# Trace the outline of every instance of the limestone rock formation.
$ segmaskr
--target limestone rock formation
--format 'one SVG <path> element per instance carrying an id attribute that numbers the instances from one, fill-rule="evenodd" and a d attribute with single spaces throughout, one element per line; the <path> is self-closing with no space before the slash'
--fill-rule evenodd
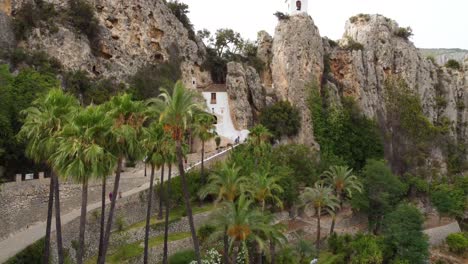
<path id="1" fill-rule="evenodd" d="M 301 116 L 301 128 L 295 141 L 299 143 L 318 148 L 318 146 L 314 139 L 311 116 L 307 101 L 310 93 L 311 83 L 320 84 L 324 67 L 323 62 L 324 51 L 321 37 L 318 30 L 310 16 L 303 14 L 299 14 L 280 21 L 276 29 L 273 44 L 273 55 L 271 67 L 273 79 L 274 90 L 279 100 L 286 100 L 299 109 Z"/>
<path id="2" fill-rule="evenodd" d="M 351 50 L 340 47 L 327 48 L 327 52 L 329 59 L 330 73 L 328 77 L 331 84 L 340 88 L 339 93 L 343 96 L 350 96 L 356 99 L 362 110 L 367 116 L 380 119 L 385 118 L 386 109 L 385 100 L 385 79 L 394 76 L 402 77 L 406 82 L 411 90 L 420 97 L 425 115 L 432 123 L 446 117 L 453 124 L 452 134 L 456 139 L 463 140 L 468 134 L 464 125 L 467 120 L 467 112 L 464 107 L 468 99 L 468 85 L 466 72 L 440 68 L 420 53 L 418 49 L 408 40 L 395 34 L 399 28 L 398 23 L 380 15 L 371 15 L 366 18 L 347 22 L 343 39 L 340 44 L 349 41 L 362 44 L 362 50 Z M 432 152 L 432 156 L 439 164 L 444 164 L 443 157 L 440 149 L 436 147 Z M 437 100 L 446 102 L 446 104 L 437 104 Z"/>
<path id="3" fill-rule="evenodd" d="M 180 60 L 183 80 L 186 85 L 192 87 L 193 78 L 203 78 L 200 83 L 209 82 L 198 66 L 202 63 L 205 50 L 203 45 L 190 39 L 187 30 L 182 24 L 172 13 L 162 0 L 148 1 L 100 0 L 91 2 L 95 8 L 100 28 L 98 47 L 91 47 L 87 37 L 77 33 L 65 24 L 59 24 L 57 33 L 51 33 L 43 29 L 35 29 L 28 40 L 20 44 L 24 48 L 43 50 L 60 61 L 66 69 L 83 69 L 96 76 L 115 77 L 123 81 L 128 76 L 136 73 L 139 68 L 147 64 L 164 62 L 170 60 Z M 18 0 L 10 0 L 2 7 L 2 11 L 9 11 L 13 14 L 26 1 Z M 69 1 L 45 0 L 54 4 L 57 10 L 65 10 Z M 98 52 L 92 52 L 92 48 L 96 48 Z"/>
<path id="4" fill-rule="evenodd" d="M 4 13 L 0 12 L 0 50 L 6 50 L 11 48 L 15 46 L 15 37 L 13 31 L 12 32 L 11 18 Z"/>
<path id="5" fill-rule="evenodd" d="M 266 87 L 272 87 L 272 78 L 271 67 L 273 42 L 273 38 L 265 31 L 259 31 L 257 41 L 258 47 L 257 52 L 257 56 L 264 65 L 264 69 L 260 74 L 262 82 Z"/>
<path id="6" fill-rule="evenodd" d="M 234 125 L 238 130 L 247 129 L 253 125 L 253 112 L 252 107 L 249 100 L 250 93 L 249 88 L 249 84 L 246 77 L 247 73 L 244 67 L 241 63 L 233 62 L 228 62 L 227 67 L 228 73 L 226 79 L 226 87 L 228 95 L 229 95 L 231 112 L 232 118 Z"/>

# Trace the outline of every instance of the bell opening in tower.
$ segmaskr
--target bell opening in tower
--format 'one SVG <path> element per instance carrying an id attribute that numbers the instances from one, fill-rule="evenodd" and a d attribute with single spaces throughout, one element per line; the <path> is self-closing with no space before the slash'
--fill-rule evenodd
<path id="1" fill-rule="evenodd" d="M 297 11 L 301 11 L 302 5 L 301 1 L 296 1 L 296 7 Z"/>

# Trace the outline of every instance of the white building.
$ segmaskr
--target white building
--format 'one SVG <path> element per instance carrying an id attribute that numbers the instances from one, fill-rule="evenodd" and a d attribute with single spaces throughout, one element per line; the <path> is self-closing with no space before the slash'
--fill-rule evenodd
<path id="1" fill-rule="evenodd" d="M 213 84 L 203 89 L 202 94 L 206 101 L 208 109 L 216 118 L 216 131 L 219 136 L 232 142 L 228 142 L 233 144 L 237 137 L 242 143 L 247 137 L 250 131 L 246 130 L 237 130 L 234 125 L 231 116 L 229 104 L 229 97 L 226 91 L 226 88 L 224 84 Z"/>
<path id="2" fill-rule="evenodd" d="M 308 7 L 308 0 L 284 0 L 287 7 L 288 13 L 291 15 L 302 13 L 307 13 Z"/>

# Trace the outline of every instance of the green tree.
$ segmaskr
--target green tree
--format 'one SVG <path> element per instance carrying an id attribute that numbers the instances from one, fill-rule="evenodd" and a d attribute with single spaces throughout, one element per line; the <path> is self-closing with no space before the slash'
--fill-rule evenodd
<path id="1" fill-rule="evenodd" d="M 311 206 L 315 211 L 317 218 L 317 228 L 316 249 L 319 250 L 321 236 L 320 235 L 320 229 L 321 231 L 320 223 L 322 210 L 326 211 L 331 215 L 333 215 L 335 210 L 339 207 L 339 202 L 337 197 L 333 193 L 333 189 L 323 184 L 323 182 L 316 182 L 313 188 L 307 187 L 301 195 L 301 199 L 305 206 Z"/>
<path id="2" fill-rule="evenodd" d="M 328 171 L 325 171 L 323 175 L 324 177 L 324 181 L 334 189 L 335 195 L 339 198 L 340 207 L 342 206 L 345 199 L 352 197 L 353 192 L 361 193 L 363 187 L 361 183 L 356 176 L 352 174 L 353 170 L 345 166 L 331 166 Z M 330 230 L 330 234 L 333 233 L 334 228 L 335 224 L 335 217 L 333 217 L 332 224 Z"/>
<path id="3" fill-rule="evenodd" d="M 376 122 L 366 117 L 352 98 L 346 97 L 342 99 L 341 106 L 330 104 L 326 94 L 320 94 L 317 84 L 310 87 L 311 93 L 309 99 L 309 106 L 312 116 L 314 131 L 314 135 L 321 147 L 321 160 L 340 160 L 344 161 L 346 165 L 359 172 L 364 166 L 367 159 L 373 158 L 378 159 L 383 158 L 383 141 L 380 135 Z M 333 163 L 329 165 L 337 165 Z"/>
<path id="4" fill-rule="evenodd" d="M 191 231 L 198 264 L 201 264 L 199 244 L 193 220 L 193 216 L 190 201 L 188 187 L 183 162 L 183 156 L 182 143 L 184 134 L 196 114 L 203 112 L 204 107 L 196 101 L 197 95 L 195 92 L 186 89 L 180 80 L 174 87 L 172 94 L 171 94 L 165 89 L 160 96 L 164 108 L 161 114 L 160 120 L 165 124 L 166 128 L 171 134 L 176 143 L 176 153 L 178 164 L 179 173 L 182 180 L 182 184 L 187 214 Z"/>
<path id="5" fill-rule="evenodd" d="M 255 165 L 258 165 L 262 156 L 269 150 L 271 146 L 269 142 L 272 136 L 272 135 L 268 129 L 264 126 L 260 124 L 261 125 L 257 125 L 250 129 L 248 140 L 248 144 L 249 146 L 252 150 L 255 158 Z"/>
<path id="6" fill-rule="evenodd" d="M 110 101 L 103 106 L 108 115 L 113 121 L 109 138 L 107 141 L 106 147 L 117 157 L 117 166 L 112 196 L 108 219 L 106 225 L 103 242 L 102 249 L 98 257 L 98 263 L 104 264 L 108 247 L 114 214 L 116 201 L 119 188 L 122 165 L 123 159 L 136 160 L 140 159 L 144 154 L 140 139 L 142 130 L 142 126 L 147 117 L 146 112 L 147 109 L 143 102 L 132 100 L 131 95 L 125 94 L 113 97 Z"/>
<path id="7" fill-rule="evenodd" d="M 164 166 L 165 160 L 163 149 L 165 137 L 165 133 L 162 124 L 156 122 L 152 122 L 148 128 L 144 129 L 143 134 L 143 146 L 145 149 L 147 158 L 147 162 L 150 163 L 151 168 L 150 179 L 150 187 L 148 193 L 147 206 L 146 223 L 145 230 L 144 253 L 144 264 L 148 263 L 148 251 L 149 235 L 151 212 L 153 193 L 153 188 L 155 172 L 155 168 L 162 168 Z M 160 182 L 161 190 L 159 197 L 160 202 L 159 213 L 162 219 L 162 210 L 163 190 L 162 188 L 164 180 L 164 174 L 162 174 L 161 183 Z"/>
<path id="8" fill-rule="evenodd" d="M 465 211 L 466 205 L 466 195 L 464 191 L 458 188 L 445 184 L 440 184 L 434 188 L 430 195 L 431 201 L 437 210 L 441 219 L 442 216 L 457 217 L 462 217 Z"/>
<path id="9" fill-rule="evenodd" d="M 228 201 L 233 202 L 242 192 L 242 190 L 247 183 L 248 182 L 248 178 L 239 174 L 240 168 L 236 167 L 236 165 L 229 165 L 228 163 L 224 163 L 220 168 L 216 170 L 209 176 L 208 180 L 208 184 L 203 187 L 199 192 L 199 196 L 203 199 L 209 195 L 213 195 L 216 196 L 216 202 Z"/>
<path id="10" fill-rule="evenodd" d="M 265 108 L 261 111 L 260 118 L 260 123 L 270 130 L 275 139 L 280 139 L 284 136 L 290 137 L 296 135 L 300 128 L 300 118 L 299 111 L 295 108 L 287 101 L 280 101 L 271 106 Z"/>
<path id="11" fill-rule="evenodd" d="M 230 202 L 234 202 L 242 193 L 243 186 L 248 182 L 248 178 L 239 174 L 239 168 L 234 165 L 236 164 L 231 165 L 224 163 L 221 167 L 213 172 L 210 176 L 208 180 L 208 184 L 199 191 L 199 196 L 203 199 L 208 195 L 213 195 L 217 196 L 215 202 L 217 203 L 225 201 Z M 224 232 L 223 237 L 223 242 L 224 250 L 225 254 L 223 254 L 225 263 L 229 263 L 228 255 L 227 252 L 229 251 L 228 236 L 227 232 Z M 227 230 L 227 226 L 225 226 L 225 230 Z"/>
<path id="12" fill-rule="evenodd" d="M 90 106 L 85 109 L 76 111 L 78 112 L 59 134 L 59 145 L 52 157 L 54 169 L 59 172 L 61 176 L 72 179 L 82 185 L 81 210 L 78 245 L 76 258 L 78 264 L 83 263 L 83 258 L 85 250 L 85 235 L 88 195 L 88 184 L 91 179 L 105 177 L 114 171 L 117 159 L 114 155 L 105 148 L 103 144 L 108 137 L 112 124 L 112 120 L 107 117 L 105 113 L 95 106 Z"/>
<path id="13" fill-rule="evenodd" d="M 187 14 L 189 13 L 189 7 L 187 4 L 180 2 L 177 0 L 174 1 L 170 0 L 171 1 L 166 1 L 166 4 L 172 12 L 187 30 L 189 35 L 189 39 L 195 40 L 195 34 L 193 25 L 190 20 Z"/>
<path id="14" fill-rule="evenodd" d="M 267 199 L 268 200 L 272 200 L 274 204 L 280 208 L 284 205 L 277 195 L 284 191 L 282 187 L 279 185 L 280 177 L 271 174 L 272 171 L 268 165 L 267 169 L 262 169 L 257 172 L 253 172 L 248 181 L 246 189 L 247 193 L 249 193 L 252 198 L 260 203 L 261 211 L 264 212 Z"/>
<path id="15" fill-rule="evenodd" d="M 236 263 L 240 251 L 242 247 L 246 247 L 246 241 L 250 239 L 254 240 L 263 249 L 265 242 L 263 234 L 271 229 L 271 219 L 252 206 L 253 202 L 244 195 L 242 195 L 234 202 L 223 202 L 221 210 L 215 211 L 213 218 L 213 225 L 223 229 L 220 231 L 226 234 L 224 243 L 227 244 L 226 238 L 230 238 L 234 252 L 230 261 L 226 263 Z M 226 255 L 229 253 L 225 251 L 224 254 Z"/>
<path id="16" fill-rule="evenodd" d="M 166 191 L 166 195 L 165 202 L 166 200 L 165 211 L 165 218 L 164 237 L 163 260 L 163 264 L 167 264 L 168 254 L 168 245 L 169 223 L 170 208 L 171 192 L 171 188 L 172 166 L 176 161 L 176 144 L 170 135 L 166 135 L 166 140 L 164 141 L 163 154 L 165 160 L 168 168 L 168 177 Z M 161 180 L 161 185 L 163 182 Z"/>
<path id="17" fill-rule="evenodd" d="M 368 215 L 369 223 L 369 229 L 375 233 L 379 232 L 384 215 L 393 210 L 402 198 L 406 192 L 407 188 L 391 171 L 387 164 L 383 161 L 373 160 L 369 160 L 364 168 L 362 173 L 364 189 L 362 193 L 358 193 L 352 197 L 352 205 L 355 210 L 360 210 Z"/>
<path id="18" fill-rule="evenodd" d="M 449 235 L 448 235 L 446 239 L 446 242 L 450 250 L 451 251 L 457 254 L 463 254 L 463 253 L 468 251 L 468 233 L 454 233 Z"/>
<path id="19" fill-rule="evenodd" d="M 304 145 L 289 144 L 277 146 L 272 149 L 272 164 L 276 164 L 290 167 L 293 171 L 293 175 L 301 185 L 312 186 L 319 178 L 319 174 L 318 170 L 319 164 L 318 159 L 318 155 L 311 150 L 311 148 Z"/>
<path id="20" fill-rule="evenodd" d="M 44 263 L 48 263 L 49 259 L 51 225 L 53 201 L 55 195 L 55 206 L 57 245 L 59 263 L 63 263 L 63 252 L 61 228 L 60 208 L 59 183 L 57 175 L 52 168 L 52 162 L 51 158 L 58 147 L 57 137 L 74 112 L 78 105 L 78 102 L 72 96 L 65 94 L 59 89 L 53 89 L 33 102 L 33 105 L 22 112 L 25 117 L 23 125 L 18 135 L 23 140 L 27 141 L 26 150 L 26 155 L 38 163 L 46 162 L 51 171 L 49 195 L 45 242 Z"/>
<path id="21" fill-rule="evenodd" d="M 192 132 L 200 139 L 202 143 L 201 156 L 201 180 L 202 186 L 206 181 L 204 171 L 204 164 L 205 146 L 205 142 L 215 137 L 215 130 L 214 121 L 215 123 L 214 117 L 210 114 L 198 114 L 195 118 Z"/>
<path id="22" fill-rule="evenodd" d="M 379 264 L 383 263 L 383 253 L 379 241 L 376 236 L 371 235 L 357 234 L 350 243 L 351 254 L 350 258 L 351 258 L 350 264 Z"/>
<path id="23" fill-rule="evenodd" d="M 383 225 L 383 234 L 386 247 L 386 259 L 392 259 L 396 261 L 405 261 L 416 264 L 423 263 L 427 263 L 429 252 L 428 250 L 429 246 L 427 236 L 422 232 L 424 219 L 418 209 L 411 205 L 405 204 L 400 204 L 395 210 L 386 215 Z"/>

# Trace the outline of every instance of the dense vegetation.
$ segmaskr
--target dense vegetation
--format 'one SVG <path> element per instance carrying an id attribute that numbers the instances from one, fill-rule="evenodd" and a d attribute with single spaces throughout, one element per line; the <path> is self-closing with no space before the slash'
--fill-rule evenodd
<path id="1" fill-rule="evenodd" d="M 367 118 L 361 113 L 356 104 L 351 98 L 344 98 L 341 106 L 330 104 L 327 100 L 326 94 L 321 95 L 316 86 L 310 88 L 311 94 L 309 100 L 309 104 L 313 118 L 314 135 L 321 148 L 321 153 L 322 159 L 345 164 L 357 170 L 362 169 L 367 159 L 383 157 L 383 143 L 376 122 Z M 324 89 L 323 93 L 327 92 Z"/>
<path id="2" fill-rule="evenodd" d="M 205 61 L 202 66 L 210 72 L 212 78 L 215 83 L 225 83 L 225 80 L 227 72 L 227 62 L 234 61 L 245 63 L 255 68 L 259 72 L 263 69 L 264 65 L 256 56 L 257 52 L 257 47 L 256 43 L 243 39 L 239 33 L 234 31 L 231 29 L 218 29 L 213 36 L 208 30 L 204 29 L 197 32 L 198 37 L 206 43 L 207 47 L 207 52 Z"/>
<path id="3" fill-rule="evenodd" d="M 298 133 L 300 126 L 300 115 L 298 110 L 292 106 L 289 102 L 285 101 L 281 101 L 265 108 L 261 111 L 260 118 L 260 123 L 264 125 L 273 135 L 275 139 L 280 139 L 284 136 L 289 137 L 296 135 Z"/>

